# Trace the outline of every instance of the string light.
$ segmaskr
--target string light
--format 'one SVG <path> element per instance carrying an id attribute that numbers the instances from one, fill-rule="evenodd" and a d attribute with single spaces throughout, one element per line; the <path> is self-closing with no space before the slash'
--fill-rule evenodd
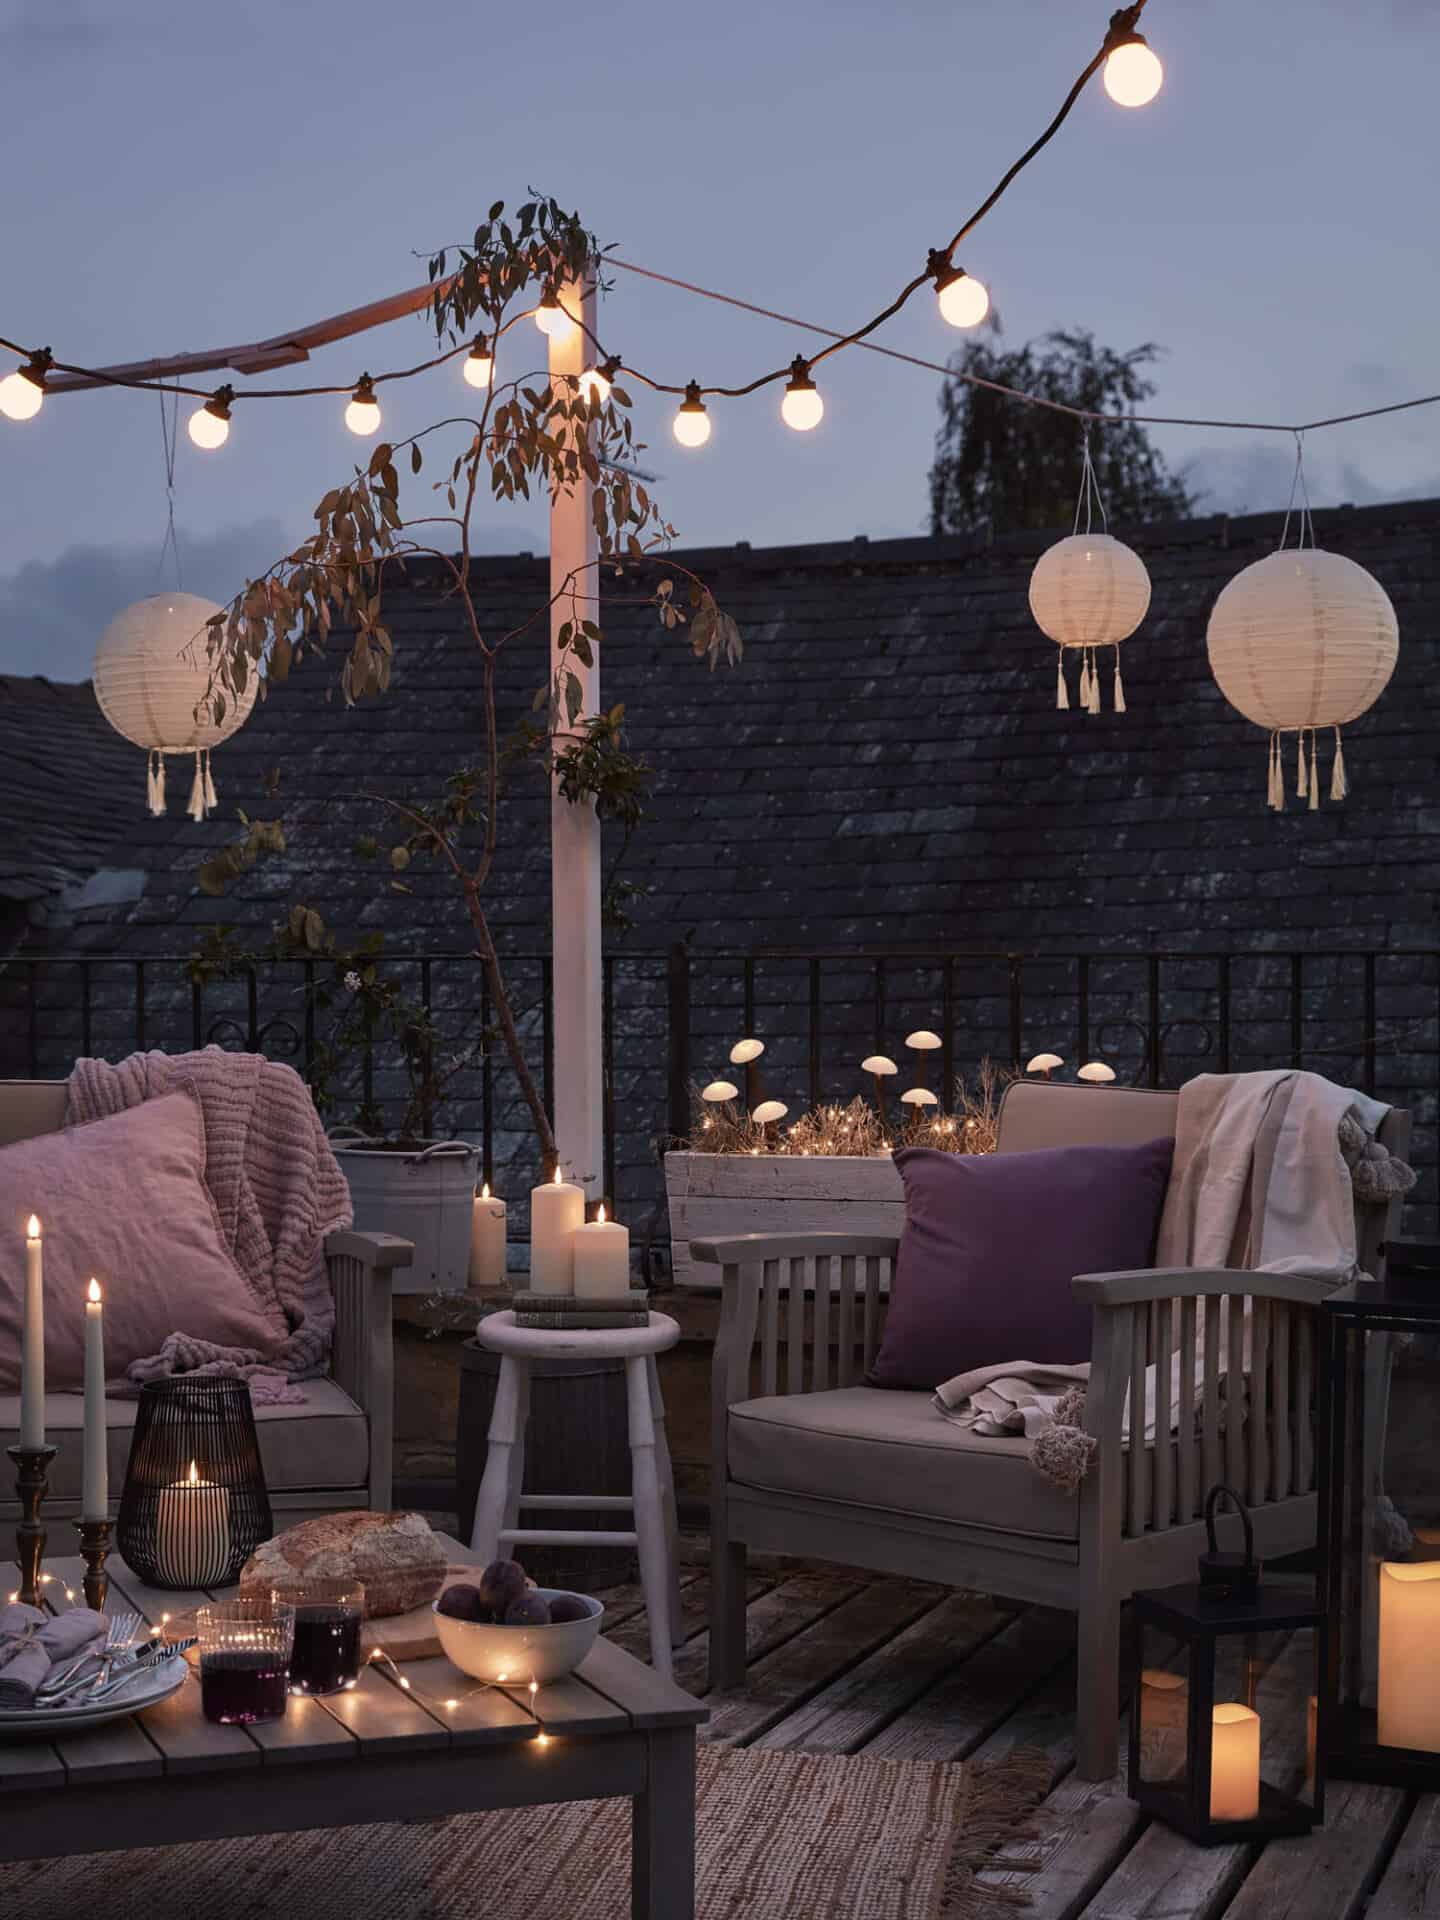
<path id="1" fill-rule="evenodd" d="M 703 446 L 710 438 L 711 422 L 702 398 L 698 382 L 692 381 L 687 384 L 684 401 L 677 411 L 673 424 L 674 437 L 681 445 L 692 448 Z"/>
<path id="2" fill-rule="evenodd" d="M 213 450 L 223 445 L 228 438 L 230 423 L 230 404 L 234 398 L 233 388 L 225 384 L 212 397 L 190 415 L 187 424 L 188 436 L 197 447 L 207 450 Z"/>
<path id="3" fill-rule="evenodd" d="M 614 380 L 619 371 L 621 363 L 618 357 L 611 356 L 603 360 L 599 365 L 586 368 L 579 377 L 580 392 L 600 406 L 604 406 L 609 400 Z"/>
<path id="4" fill-rule="evenodd" d="M 985 318 L 990 306 L 990 297 L 986 285 L 941 256 L 932 254 L 930 270 L 935 275 L 940 315 L 951 325 L 963 329 L 975 327 Z"/>
<path id="5" fill-rule="evenodd" d="M 362 376 L 346 409 L 344 417 L 346 426 L 358 436 L 367 437 L 378 431 L 381 423 L 381 410 L 374 393 L 371 376 L 367 373 Z"/>
<path id="6" fill-rule="evenodd" d="M 800 432 L 810 431 L 820 423 L 824 413 L 824 402 L 810 375 L 809 364 L 798 354 L 791 365 L 790 378 L 782 398 L 781 409 L 782 418 L 789 427 Z"/>
<path id="7" fill-rule="evenodd" d="M 492 386 L 494 375 L 494 354 L 491 346 L 483 336 L 476 340 L 463 364 L 463 375 L 466 382 L 475 389 L 487 390 Z"/>
<path id="8" fill-rule="evenodd" d="M 0 410 L 9 418 L 18 422 L 33 418 L 42 406 L 46 391 L 45 378 L 53 359 L 48 348 L 31 354 L 25 365 L 0 380 Z"/>
<path id="9" fill-rule="evenodd" d="M 564 342 L 575 330 L 576 323 L 570 315 L 560 304 L 553 286 L 548 286 L 543 293 L 534 314 L 537 327 L 551 340 L 558 343 Z"/>
<path id="10" fill-rule="evenodd" d="M 1129 108 L 1144 106 L 1156 98 L 1163 81 L 1163 66 L 1142 35 L 1132 31 L 1113 45 L 1105 61 L 1103 79 L 1106 92 L 1116 104 Z"/>

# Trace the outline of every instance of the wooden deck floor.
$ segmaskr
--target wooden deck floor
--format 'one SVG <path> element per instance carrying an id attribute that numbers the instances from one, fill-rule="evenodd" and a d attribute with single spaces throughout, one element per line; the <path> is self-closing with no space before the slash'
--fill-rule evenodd
<path id="1" fill-rule="evenodd" d="M 1405 1920 L 1440 1915 L 1440 1798 L 1341 1781 L 1327 1787 L 1327 1825 L 1306 1839 L 1202 1849 L 1143 1817 L 1125 1794 L 1125 1779 L 1084 1784 L 1073 1773 L 1074 1630 L 1071 1616 L 845 1570 L 777 1567 L 752 1578 L 748 1612 L 749 1674 L 743 1692 L 711 1695 L 709 1737 L 735 1744 L 993 1762 L 1021 1747 L 1040 1749 L 1051 1763 L 1051 1790 L 1041 1809 L 1036 1840 L 1014 1847 L 1010 1858 L 1030 1871 L 998 1870 L 987 1881 L 1026 1890 L 1031 1920 L 1290 1920 Z M 706 1696 L 706 1576 L 692 1567 L 683 1583 L 685 1646 L 677 1656 L 677 1680 Z M 648 1659 L 644 1614 L 638 1589 L 624 1587 L 607 1594 L 613 1639 Z"/>

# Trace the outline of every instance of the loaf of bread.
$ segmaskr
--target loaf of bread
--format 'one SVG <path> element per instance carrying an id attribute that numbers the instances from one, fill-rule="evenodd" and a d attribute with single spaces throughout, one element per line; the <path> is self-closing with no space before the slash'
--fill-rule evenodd
<path id="1" fill-rule="evenodd" d="M 444 1545 L 420 1513 L 353 1511 L 306 1520 L 258 1546 L 241 1573 L 241 1593 L 265 1588 L 279 1581 L 353 1579 L 364 1585 L 366 1618 L 389 1618 L 428 1604 L 438 1592 L 446 1575 L 447 1557 Z"/>

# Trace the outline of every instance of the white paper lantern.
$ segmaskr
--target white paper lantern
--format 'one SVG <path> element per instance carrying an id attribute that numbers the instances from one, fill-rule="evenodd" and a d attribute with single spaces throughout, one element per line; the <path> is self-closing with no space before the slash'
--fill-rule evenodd
<path id="1" fill-rule="evenodd" d="M 1350 559 L 1313 548 L 1282 550 L 1246 567 L 1220 592 L 1207 627 L 1207 646 L 1212 672 L 1223 695 L 1242 715 L 1270 732 L 1268 797 L 1271 807 L 1284 807 L 1281 734 L 1294 732 L 1298 738 L 1297 792 L 1313 809 L 1319 805 L 1315 734 L 1322 728 L 1335 730 L 1331 799 L 1344 798 L 1347 784 L 1340 728 L 1369 709 L 1391 678 L 1398 654 L 1398 625 L 1393 605 L 1375 577 Z"/>
<path id="2" fill-rule="evenodd" d="M 216 725 L 210 708 L 212 665 L 207 645 L 206 623 L 224 609 L 198 596 L 175 592 L 141 600 L 118 613 L 100 637 L 93 666 L 96 699 L 111 726 L 149 755 L 147 781 L 150 812 L 159 815 L 165 811 L 165 755 L 193 752 L 196 769 L 187 811 L 198 821 L 217 803 L 209 751 L 237 730 L 253 709 L 259 680 L 253 668 L 240 697 L 225 689 L 225 717 Z"/>
<path id="3" fill-rule="evenodd" d="M 1057 663 L 1057 708 L 1066 709 L 1070 704 L 1064 673 L 1065 651 L 1072 648 L 1081 651 L 1080 707 L 1089 713 L 1100 712 L 1100 690 L 1096 649 L 1114 646 L 1114 711 L 1126 711 L 1118 647 L 1137 630 L 1150 604 L 1151 582 L 1143 562 L 1131 548 L 1106 533 L 1084 532 L 1067 536 L 1045 551 L 1036 564 L 1029 583 L 1029 607 L 1038 626 L 1061 649 Z"/>

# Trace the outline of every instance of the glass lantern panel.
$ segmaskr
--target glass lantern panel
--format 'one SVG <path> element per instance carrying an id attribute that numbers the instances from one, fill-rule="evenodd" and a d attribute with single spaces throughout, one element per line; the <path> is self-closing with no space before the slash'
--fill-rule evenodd
<path id="1" fill-rule="evenodd" d="M 1341 1342 L 1346 1408 L 1337 1564 L 1340 1739 L 1346 1745 L 1357 1742 L 1440 1755 L 1440 1579 L 1440 1337 L 1427 1328 L 1413 1333 L 1352 1327 Z"/>
<path id="2" fill-rule="evenodd" d="M 1274 1807 L 1278 1797 L 1311 1805 L 1314 1795 L 1318 1673 L 1316 1636 L 1312 1628 L 1220 1635 L 1215 1644 L 1211 1779 L 1209 1817 L 1214 1822 L 1255 1819 Z"/>
<path id="3" fill-rule="evenodd" d="M 1173 1634 L 1147 1621 L 1143 1625 L 1140 1648 L 1141 1667 L 1138 1680 L 1139 1726 L 1139 1782 L 1186 1794 L 1189 1776 L 1187 1739 L 1191 1685 L 1191 1650 Z"/>

